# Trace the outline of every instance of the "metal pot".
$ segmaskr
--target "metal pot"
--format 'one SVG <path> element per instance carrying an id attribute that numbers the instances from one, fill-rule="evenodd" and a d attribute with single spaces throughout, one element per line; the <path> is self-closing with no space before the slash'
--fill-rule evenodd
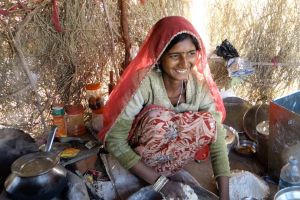
<path id="1" fill-rule="evenodd" d="M 33 200 L 44 199 L 42 200 L 50 199 L 54 197 L 58 194 L 65 188 L 67 181 L 66 176 L 67 172 L 65 168 L 59 165 L 59 157 L 57 153 L 49 152 L 51 148 L 56 130 L 56 127 L 53 127 L 50 133 L 47 141 L 46 150 L 48 152 L 40 152 L 28 154 L 21 157 L 14 161 L 11 168 L 12 173 L 8 177 L 5 182 L 5 188 L 7 192 L 9 197 L 13 199 L 23 200 L 28 199 Z"/>
<path id="2" fill-rule="evenodd" d="M 228 97 L 223 99 L 224 104 L 226 111 L 226 118 L 224 122 L 223 123 L 228 126 L 233 128 L 238 132 L 242 132 L 244 131 L 243 122 L 243 117 L 247 110 L 251 108 L 251 104 L 247 101 L 241 98 L 237 97 Z"/>
<path id="3" fill-rule="evenodd" d="M 260 122 L 256 127 L 257 135 L 258 150 L 257 148 L 257 157 L 260 162 L 267 167 L 268 167 L 268 158 L 269 134 L 269 120 L 265 121 Z"/>
<path id="4" fill-rule="evenodd" d="M 258 104 L 253 106 L 244 114 L 243 119 L 243 125 L 245 132 L 250 139 L 256 142 L 257 142 L 257 136 L 256 127 L 260 122 L 265 121 L 269 119 L 269 105 L 264 103 L 260 104 Z"/>
<path id="5" fill-rule="evenodd" d="M 274 199 L 275 200 L 293 200 L 300 199 L 300 186 L 292 186 L 294 187 L 290 187 L 284 188 L 280 190 L 275 194 Z"/>

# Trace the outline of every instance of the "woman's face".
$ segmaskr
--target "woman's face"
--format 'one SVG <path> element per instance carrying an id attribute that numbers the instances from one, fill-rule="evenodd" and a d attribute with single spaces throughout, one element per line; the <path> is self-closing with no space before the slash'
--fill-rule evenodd
<path id="1" fill-rule="evenodd" d="M 197 51 L 195 46 L 190 38 L 188 38 L 184 40 L 175 44 L 170 50 L 162 55 L 161 62 L 164 79 L 165 78 L 175 81 L 187 80 L 192 67 L 195 65 L 197 57 Z"/>

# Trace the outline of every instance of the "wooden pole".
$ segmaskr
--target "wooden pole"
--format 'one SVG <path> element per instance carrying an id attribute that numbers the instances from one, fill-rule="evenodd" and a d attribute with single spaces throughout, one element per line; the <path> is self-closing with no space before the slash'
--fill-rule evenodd
<path id="1" fill-rule="evenodd" d="M 124 69 L 127 67 L 130 62 L 130 54 L 131 44 L 129 34 L 128 17 L 128 0 L 119 0 L 120 4 L 121 15 L 121 19 L 122 37 L 123 41 L 125 45 L 125 59 L 124 63 L 122 67 Z"/>

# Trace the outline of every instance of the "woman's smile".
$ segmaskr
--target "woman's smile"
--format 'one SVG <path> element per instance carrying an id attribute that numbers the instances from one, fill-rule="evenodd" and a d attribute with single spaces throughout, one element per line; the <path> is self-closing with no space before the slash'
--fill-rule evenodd
<path id="1" fill-rule="evenodd" d="M 188 71 L 186 70 L 177 70 L 175 71 L 181 74 L 184 74 Z"/>

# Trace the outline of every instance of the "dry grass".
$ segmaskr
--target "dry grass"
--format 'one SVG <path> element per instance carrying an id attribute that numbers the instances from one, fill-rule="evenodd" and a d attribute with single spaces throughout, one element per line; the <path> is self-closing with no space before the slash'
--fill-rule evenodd
<path id="1" fill-rule="evenodd" d="M 59 33 L 55 31 L 51 22 L 52 5 L 48 4 L 36 14 L 23 30 L 21 40 L 22 49 L 27 63 L 37 82 L 38 90 L 41 100 L 41 104 L 47 124 L 51 123 L 50 108 L 54 102 L 60 101 L 66 104 L 75 103 L 87 104 L 84 98 L 84 84 L 99 81 L 103 83 L 103 93 L 107 94 L 108 73 L 112 69 L 117 75 L 124 61 L 124 44 L 121 37 L 119 0 L 59 0 L 60 22 L 65 32 Z M 236 0 L 230 1 L 216 0 L 211 4 L 210 38 L 212 45 L 217 46 L 226 38 L 237 48 L 241 56 L 257 62 L 269 62 L 275 55 L 279 63 L 296 62 L 300 60 L 299 41 L 300 27 L 299 0 L 267 0 L 262 10 L 258 8 L 259 0 L 247 1 Z M 31 85 L 21 65 L 15 50 L 11 45 L 11 37 L 22 19 L 26 16 L 26 11 L 18 10 L 8 17 L 0 16 L 0 44 L 1 48 L 0 59 L 0 80 L 2 84 L 0 92 L 0 124 L 22 128 L 37 135 L 42 134 L 41 116 L 36 107 L 38 103 L 36 96 L 32 91 Z M 285 92 L 288 87 L 292 86 L 299 75 L 299 70 L 296 66 L 280 67 L 268 67 L 257 64 L 255 74 L 245 79 L 242 84 L 232 85 L 232 79 L 228 77 L 225 67 L 225 62 L 209 60 L 215 80 L 221 89 L 233 87 L 237 94 L 253 102 L 262 99 L 269 100 Z M 183 15 L 183 5 L 176 0 L 148 0 L 145 5 L 140 5 L 139 0 L 129 0 L 129 34 L 132 44 L 137 47 L 141 44 L 147 32 L 154 23 L 163 16 L 172 15 Z M 0 1 L 0 8 L 8 8 L 16 2 L 12 0 Z M 235 6 L 235 2 L 248 4 L 240 7 Z M 29 7 L 34 8 L 37 1 L 32 1 Z"/>
<path id="2" fill-rule="evenodd" d="M 118 0 L 59 0 L 60 23 L 65 32 L 57 33 L 51 23 L 51 15 L 52 9 L 51 4 L 47 4 L 42 11 L 38 12 L 26 26 L 22 34 L 21 41 L 22 49 L 29 67 L 36 78 L 44 116 L 48 125 L 51 123 L 50 106 L 56 102 L 61 102 L 65 104 L 78 103 L 86 104 L 84 97 L 85 91 L 84 87 L 87 83 L 99 81 L 103 83 L 103 94 L 107 95 L 108 74 L 112 69 L 117 75 L 124 61 L 124 44 L 121 39 L 120 14 Z M 41 116 L 37 110 L 37 99 L 31 89 L 30 83 L 20 64 L 17 54 L 10 44 L 11 39 L 9 32 L 13 34 L 17 26 L 26 15 L 26 11 L 20 10 L 7 17 L 1 16 L 0 31 L 0 44 L 1 48 L 0 59 L 0 80 L 2 84 L 0 95 L 0 124 L 21 128 L 37 135 L 42 135 Z M 148 1 L 144 6 L 138 1 L 131 0 L 129 4 L 129 33 L 132 44 L 139 45 L 152 25 L 159 19 L 167 15 L 182 15 L 182 10 L 177 0 L 156 0 Z M 16 2 L 12 0 L 0 4 L 1 8 L 9 8 Z M 38 5 L 32 2 L 29 6 L 33 8 Z"/>
<path id="3" fill-rule="evenodd" d="M 226 37 L 234 45 L 239 52 L 240 56 L 247 58 L 253 62 L 270 62 L 274 57 L 280 63 L 298 63 L 298 65 L 292 64 L 282 67 L 276 67 L 261 65 L 259 64 L 255 66 L 256 73 L 248 77 L 241 81 L 242 84 L 234 85 L 233 87 L 237 94 L 253 102 L 260 100 L 269 101 L 274 98 L 285 94 L 291 92 L 291 87 L 300 88 L 298 80 L 299 74 L 300 46 L 300 6 L 299 1 L 295 0 L 237 1 L 229 1 L 217 0 L 211 7 L 210 35 L 212 44 L 216 46 L 222 42 Z M 227 88 L 231 80 L 227 78 L 227 72 L 223 70 L 213 69 L 214 74 L 223 82 L 217 82 L 221 88 Z M 217 68 L 222 68 L 222 66 L 217 66 Z"/>

